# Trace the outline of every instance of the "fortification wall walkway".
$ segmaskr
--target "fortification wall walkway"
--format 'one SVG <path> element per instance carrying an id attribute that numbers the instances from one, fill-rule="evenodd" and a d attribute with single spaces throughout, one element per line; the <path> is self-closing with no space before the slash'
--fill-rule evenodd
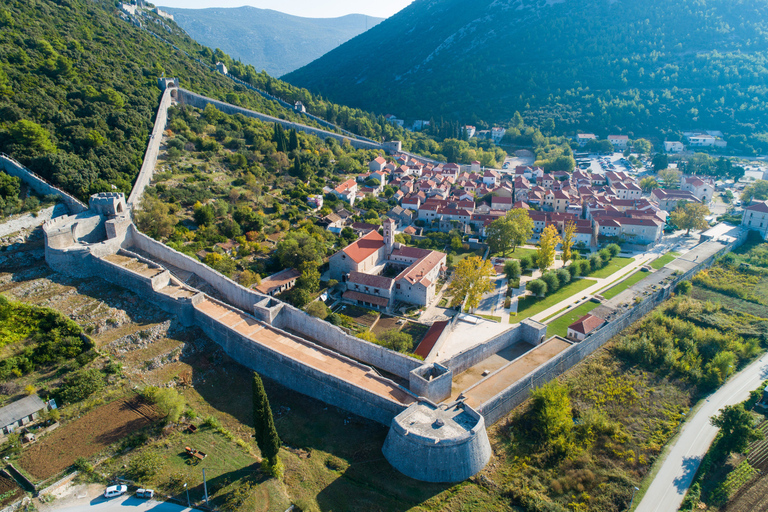
<path id="1" fill-rule="evenodd" d="M 163 133 L 167 124 L 167 112 L 172 103 L 172 88 L 166 88 L 163 92 L 157 112 L 154 125 L 145 154 L 142 166 L 127 202 L 129 207 L 133 207 L 139 203 L 146 187 L 150 184 L 151 179 L 155 171 Z"/>

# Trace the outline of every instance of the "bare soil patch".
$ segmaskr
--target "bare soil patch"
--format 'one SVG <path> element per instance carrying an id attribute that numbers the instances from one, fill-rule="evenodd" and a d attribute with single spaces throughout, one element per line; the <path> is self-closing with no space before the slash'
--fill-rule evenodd
<path id="1" fill-rule="evenodd" d="M 23 491 L 14 480 L 5 476 L 0 473 L 0 507 L 4 507 L 18 500 L 24 495 Z"/>
<path id="2" fill-rule="evenodd" d="M 20 460 L 20 466 L 37 479 L 43 480 L 55 475 L 72 465 L 78 457 L 90 457 L 130 434 L 155 422 L 159 417 L 153 408 L 135 396 L 98 407 L 76 420 L 64 425 L 25 450 Z"/>

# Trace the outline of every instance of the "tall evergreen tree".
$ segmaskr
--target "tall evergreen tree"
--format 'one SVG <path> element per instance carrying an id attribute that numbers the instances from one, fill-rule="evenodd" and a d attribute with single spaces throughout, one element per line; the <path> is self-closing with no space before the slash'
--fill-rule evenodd
<path id="1" fill-rule="evenodd" d="M 268 398 L 261 379 L 258 373 L 254 372 L 253 383 L 253 409 L 255 436 L 258 445 L 263 457 L 269 461 L 269 464 L 274 465 L 277 461 L 277 457 L 281 443 L 275 427 L 272 413 Z"/>
<path id="2" fill-rule="evenodd" d="M 288 150 L 291 151 L 295 150 L 299 148 L 299 143 L 298 139 L 297 130 L 292 128 L 289 133 L 289 139 Z"/>

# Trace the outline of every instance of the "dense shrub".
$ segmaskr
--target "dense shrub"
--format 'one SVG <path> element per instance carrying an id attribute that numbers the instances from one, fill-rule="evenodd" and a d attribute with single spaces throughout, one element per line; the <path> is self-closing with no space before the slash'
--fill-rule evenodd
<path id="1" fill-rule="evenodd" d="M 84 400 L 104 387 L 105 381 L 103 373 L 96 368 L 92 368 L 77 371 L 65 378 L 64 382 L 57 392 L 57 402 L 62 403 L 73 403 Z"/>
<path id="2" fill-rule="evenodd" d="M 560 285 L 560 281 L 557 274 L 553 271 L 544 273 L 541 277 L 541 280 L 545 282 L 547 286 L 548 293 L 553 293 L 559 289 Z"/>
<path id="3" fill-rule="evenodd" d="M 613 243 L 608 245 L 605 249 L 610 253 L 611 257 L 616 257 L 621 251 L 621 247 L 617 244 Z"/>
<path id="4" fill-rule="evenodd" d="M 563 286 L 571 281 L 571 275 L 567 268 L 560 268 L 555 271 L 561 286 Z"/>
<path id="5" fill-rule="evenodd" d="M 534 279 L 536 280 L 529 281 L 526 285 L 526 289 L 532 293 L 536 296 L 541 297 L 547 294 L 547 284 L 541 279 Z"/>
<path id="6" fill-rule="evenodd" d="M 599 254 L 592 254 L 589 259 L 590 272 L 593 272 L 603 267 L 603 260 Z"/>
<path id="7" fill-rule="evenodd" d="M 506 260 L 504 266 L 504 272 L 508 280 L 511 281 L 515 280 L 519 278 L 521 274 L 521 266 L 520 261 L 516 260 Z"/>

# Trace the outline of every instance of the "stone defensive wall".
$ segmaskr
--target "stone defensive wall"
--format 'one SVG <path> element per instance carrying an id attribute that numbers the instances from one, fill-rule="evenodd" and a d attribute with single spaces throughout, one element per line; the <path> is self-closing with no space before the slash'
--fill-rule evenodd
<path id="1" fill-rule="evenodd" d="M 0 168 L 8 174 L 19 178 L 37 193 L 44 196 L 51 195 L 57 196 L 67 207 L 70 213 L 76 214 L 88 210 L 87 206 L 74 197 L 53 185 L 49 183 L 43 178 L 34 173 L 9 156 L 5 154 L 0 153 Z"/>
<path id="2" fill-rule="evenodd" d="M 656 273 L 667 280 L 654 291 L 648 293 L 639 303 L 634 304 L 581 342 L 573 343 L 558 337 L 553 337 L 526 353 L 462 392 L 465 401 L 484 417 L 486 423 L 490 425 L 500 420 L 529 397 L 532 390 L 543 385 L 576 365 L 632 324 L 640 320 L 667 299 L 681 281 L 689 280 L 699 271 L 710 267 L 722 256 L 742 244 L 746 238 L 746 232 L 742 232 L 739 238 L 728 243 L 706 241 L 688 253 L 688 260 L 677 267 L 671 264 Z M 442 363 L 450 368 L 457 374 L 494 353 L 493 346 L 500 350 L 514 343 L 515 336 L 523 336 L 522 331 L 507 331 L 481 346 L 471 348 Z M 613 301 L 632 300 L 633 296 L 627 291 L 616 297 Z M 520 368 L 527 368 L 526 359 L 536 364 L 535 369 L 528 372 Z M 508 387 L 499 386 L 498 382 L 510 382 Z"/>
<path id="3" fill-rule="evenodd" d="M 101 277 L 112 283 L 131 290 L 170 313 L 176 315 L 183 324 L 199 326 L 236 361 L 269 377 L 292 389 L 388 426 L 394 417 L 419 399 L 405 388 L 380 375 L 370 367 L 345 356 L 263 322 L 257 318 L 182 283 L 167 270 L 155 262 L 123 247 L 131 244 L 131 237 L 109 239 L 94 243 L 73 243 L 66 247 L 60 239 L 74 231 L 72 224 L 82 223 L 82 216 L 67 216 L 50 221 L 44 227 L 47 239 L 59 239 L 59 248 L 46 243 L 46 261 L 56 270 L 81 277 Z M 105 223 L 103 218 L 100 222 L 91 222 L 92 227 Z"/>
<path id="4" fill-rule="evenodd" d="M 175 250 L 141 233 L 131 224 L 125 246 L 135 247 L 157 259 L 179 269 L 195 274 L 213 287 L 225 302 L 242 310 L 253 314 L 261 320 L 281 329 L 293 331 L 307 338 L 352 358 L 407 380 L 411 371 L 421 366 L 423 362 L 372 343 L 348 335 L 338 327 L 316 318 L 292 306 L 242 286 L 197 260 Z"/>
<path id="5" fill-rule="evenodd" d="M 145 189 L 149 185 L 155 170 L 163 133 L 167 125 L 167 113 L 172 101 L 172 88 L 167 88 L 163 90 L 153 129 L 146 150 L 142 166 L 127 202 L 130 207 L 137 205 L 141 199 Z"/>
<path id="6" fill-rule="evenodd" d="M 383 451 L 386 458 L 393 466 L 406 475 L 419 480 L 434 482 L 459 482 L 471 477 L 484 468 L 493 453 L 488 439 L 483 416 L 460 402 L 438 406 L 425 401 L 409 408 L 395 418 L 385 441 Z"/>
<path id="7" fill-rule="evenodd" d="M 330 137 L 341 143 L 348 141 L 355 149 L 376 150 L 382 150 L 393 153 L 393 146 L 389 144 L 374 143 L 332 132 L 277 118 L 272 116 L 203 96 L 179 87 L 178 92 L 178 99 L 180 103 L 203 109 L 210 103 L 222 112 L 232 115 L 239 114 L 258 119 L 265 122 L 281 124 L 286 129 L 295 129 L 324 139 Z"/>

